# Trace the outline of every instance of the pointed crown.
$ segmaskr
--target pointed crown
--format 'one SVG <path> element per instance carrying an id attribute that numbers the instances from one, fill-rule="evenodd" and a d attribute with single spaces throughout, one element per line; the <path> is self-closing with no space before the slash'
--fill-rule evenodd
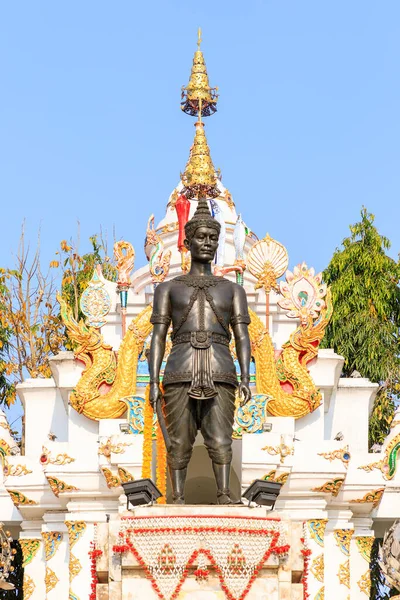
<path id="1" fill-rule="evenodd" d="M 197 208 L 192 218 L 186 223 L 185 228 L 186 239 L 189 241 L 193 238 L 196 230 L 200 227 L 209 227 L 215 229 L 219 235 L 221 227 L 219 222 L 212 216 L 208 206 L 207 202 L 204 198 L 200 198 Z"/>
<path id="2" fill-rule="evenodd" d="M 202 116 L 209 116 L 215 113 L 217 109 L 217 98 L 218 100 L 217 88 L 210 88 L 207 71 L 202 51 L 200 50 L 201 36 L 201 31 L 199 28 L 198 39 L 198 49 L 194 55 L 190 79 L 188 85 L 182 88 L 182 96 L 181 109 L 187 114 L 193 116 L 197 115 L 201 104 L 201 112 Z"/>
<path id="3" fill-rule="evenodd" d="M 187 198 L 197 198 L 204 197 L 213 198 L 220 195 L 217 185 L 217 179 L 215 169 L 211 159 L 210 152 L 204 130 L 204 125 L 200 120 L 195 123 L 196 131 L 193 145 L 191 148 L 189 158 L 184 173 L 180 175 L 184 187 L 183 192 Z"/>

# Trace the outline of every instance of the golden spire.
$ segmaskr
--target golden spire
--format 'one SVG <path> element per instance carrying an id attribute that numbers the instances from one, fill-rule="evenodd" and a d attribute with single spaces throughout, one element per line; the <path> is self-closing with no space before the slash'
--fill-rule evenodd
<path id="1" fill-rule="evenodd" d="M 191 116 L 195 116 L 199 113 L 200 100 L 202 108 L 201 111 L 203 117 L 212 115 L 217 111 L 217 98 L 218 100 L 217 88 L 210 88 L 205 61 L 200 46 L 202 41 L 201 34 L 201 27 L 198 32 L 197 50 L 194 55 L 193 64 L 190 79 L 188 85 L 182 88 L 182 94 L 181 109 L 187 114 Z"/>
<path id="2" fill-rule="evenodd" d="M 189 198 L 213 198 L 219 196 L 219 191 L 217 185 L 217 179 L 215 169 L 211 157 L 204 129 L 204 124 L 201 119 L 202 111 L 202 102 L 200 98 L 198 120 L 195 124 L 196 129 L 194 141 L 190 151 L 189 158 L 184 173 L 180 175 L 184 187 L 182 191 Z"/>

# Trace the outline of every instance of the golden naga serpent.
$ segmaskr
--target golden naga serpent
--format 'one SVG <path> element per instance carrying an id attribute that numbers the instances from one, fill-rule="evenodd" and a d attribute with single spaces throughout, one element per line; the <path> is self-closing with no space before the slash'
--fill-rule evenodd
<path id="1" fill-rule="evenodd" d="M 68 331 L 69 337 L 78 345 L 74 352 L 76 358 L 85 363 L 85 368 L 75 388 L 70 396 L 70 404 L 78 412 L 93 420 L 120 418 L 126 410 L 126 404 L 120 401 L 124 397 L 136 394 L 137 367 L 140 354 L 143 348 L 144 342 L 152 328 L 150 321 L 152 306 L 148 306 L 132 321 L 121 343 L 118 353 L 118 364 L 111 346 L 105 343 L 103 337 L 98 329 L 85 325 L 82 320 L 78 323 L 73 317 L 71 309 L 62 297 L 57 297 L 61 307 L 61 317 Z M 111 386 L 106 393 L 102 394 L 100 390 L 103 383 Z"/>
<path id="2" fill-rule="evenodd" d="M 150 305 L 143 310 L 130 325 L 120 347 L 118 354 L 118 364 L 111 346 L 105 343 L 99 330 L 85 325 L 83 321 L 78 322 L 73 318 L 71 309 L 62 298 L 58 297 L 60 303 L 62 319 L 69 333 L 70 338 L 79 345 L 75 350 L 75 357 L 84 362 L 85 368 L 70 398 L 70 402 L 75 410 L 94 420 L 121 417 L 126 410 L 126 404 L 119 400 L 136 394 L 137 365 L 144 343 L 152 328 L 150 321 L 152 309 Z M 326 296 L 326 305 L 316 320 L 310 317 L 293 332 L 276 360 L 271 338 L 260 318 L 252 311 L 249 329 L 252 346 L 252 352 L 256 365 L 256 382 L 257 394 L 263 394 L 270 397 L 267 409 L 272 416 L 288 416 L 300 418 L 315 410 L 322 403 L 322 396 L 310 375 L 307 366 L 317 355 L 319 346 L 332 313 L 332 303 L 329 289 Z M 107 384 L 112 387 L 104 394 L 100 391 L 103 384 Z"/>
<path id="3" fill-rule="evenodd" d="M 322 394 L 316 387 L 314 382 L 309 373 L 307 366 L 318 354 L 318 347 L 323 337 L 332 314 L 332 303 L 330 290 L 328 290 L 325 298 L 326 304 L 315 321 L 310 315 L 305 323 L 299 325 L 284 345 L 277 361 L 271 338 L 260 318 L 252 310 L 249 330 L 252 346 L 252 352 L 256 365 L 256 383 L 257 393 L 271 396 L 267 406 L 268 413 L 274 416 L 290 416 L 296 418 L 300 418 L 315 410 L 322 402 Z"/>

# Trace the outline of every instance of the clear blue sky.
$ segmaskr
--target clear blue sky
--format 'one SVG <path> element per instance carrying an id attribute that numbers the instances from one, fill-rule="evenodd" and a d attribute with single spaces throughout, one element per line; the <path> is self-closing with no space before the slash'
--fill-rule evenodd
<path id="1" fill-rule="evenodd" d="M 137 266 L 144 263 L 142 247 L 148 215 L 154 211 L 157 221 L 162 218 L 168 196 L 185 165 L 194 134 L 193 119 L 180 112 L 180 87 L 188 81 L 199 25 L 203 30 L 203 48 L 211 84 L 220 86 L 219 112 L 205 122 L 214 165 L 222 168 L 223 178 L 246 222 L 260 236 L 268 232 L 288 247 L 291 266 L 303 260 L 321 270 L 326 266 L 334 250 L 348 232 L 348 225 L 358 219 L 362 204 L 375 214 L 378 228 L 393 241 L 392 256 L 399 252 L 400 194 L 400 4 L 398 0 L 339 0 L 328 2 L 305 0 L 265 0 L 197 2 L 169 0 L 148 2 L 91 0 L 62 2 L 42 0 L 38 2 L 3 2 L 0 11 L 0 190 L 2 223 L 0 241 L 1 266 L 9 266 L 16 249 L 22 220 L 27 219 L 28 238 L 35 239 L 38 226 L 42 231 L 42 253 L 45 264 L 52 259 L 60 240 L 75 236 L 77 219 L 81 224 L 82 251 L 89 235 L 103 228 L 133 243 L 138 253 Z"/>

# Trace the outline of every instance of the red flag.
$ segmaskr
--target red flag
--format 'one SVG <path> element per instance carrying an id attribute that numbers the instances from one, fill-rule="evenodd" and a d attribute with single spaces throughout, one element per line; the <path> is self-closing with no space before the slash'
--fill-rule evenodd
<path id="1" fill-rule="evenodd" d="M 190 206 L 190 202 L 185 195 L 181 194 L 177 198 L 175 206 L 178 218 L 179 229 L 178 242 L 178 248 L 180 252 L 184 248 L 185 232 L 184 228 L 189 218 Z"/>

